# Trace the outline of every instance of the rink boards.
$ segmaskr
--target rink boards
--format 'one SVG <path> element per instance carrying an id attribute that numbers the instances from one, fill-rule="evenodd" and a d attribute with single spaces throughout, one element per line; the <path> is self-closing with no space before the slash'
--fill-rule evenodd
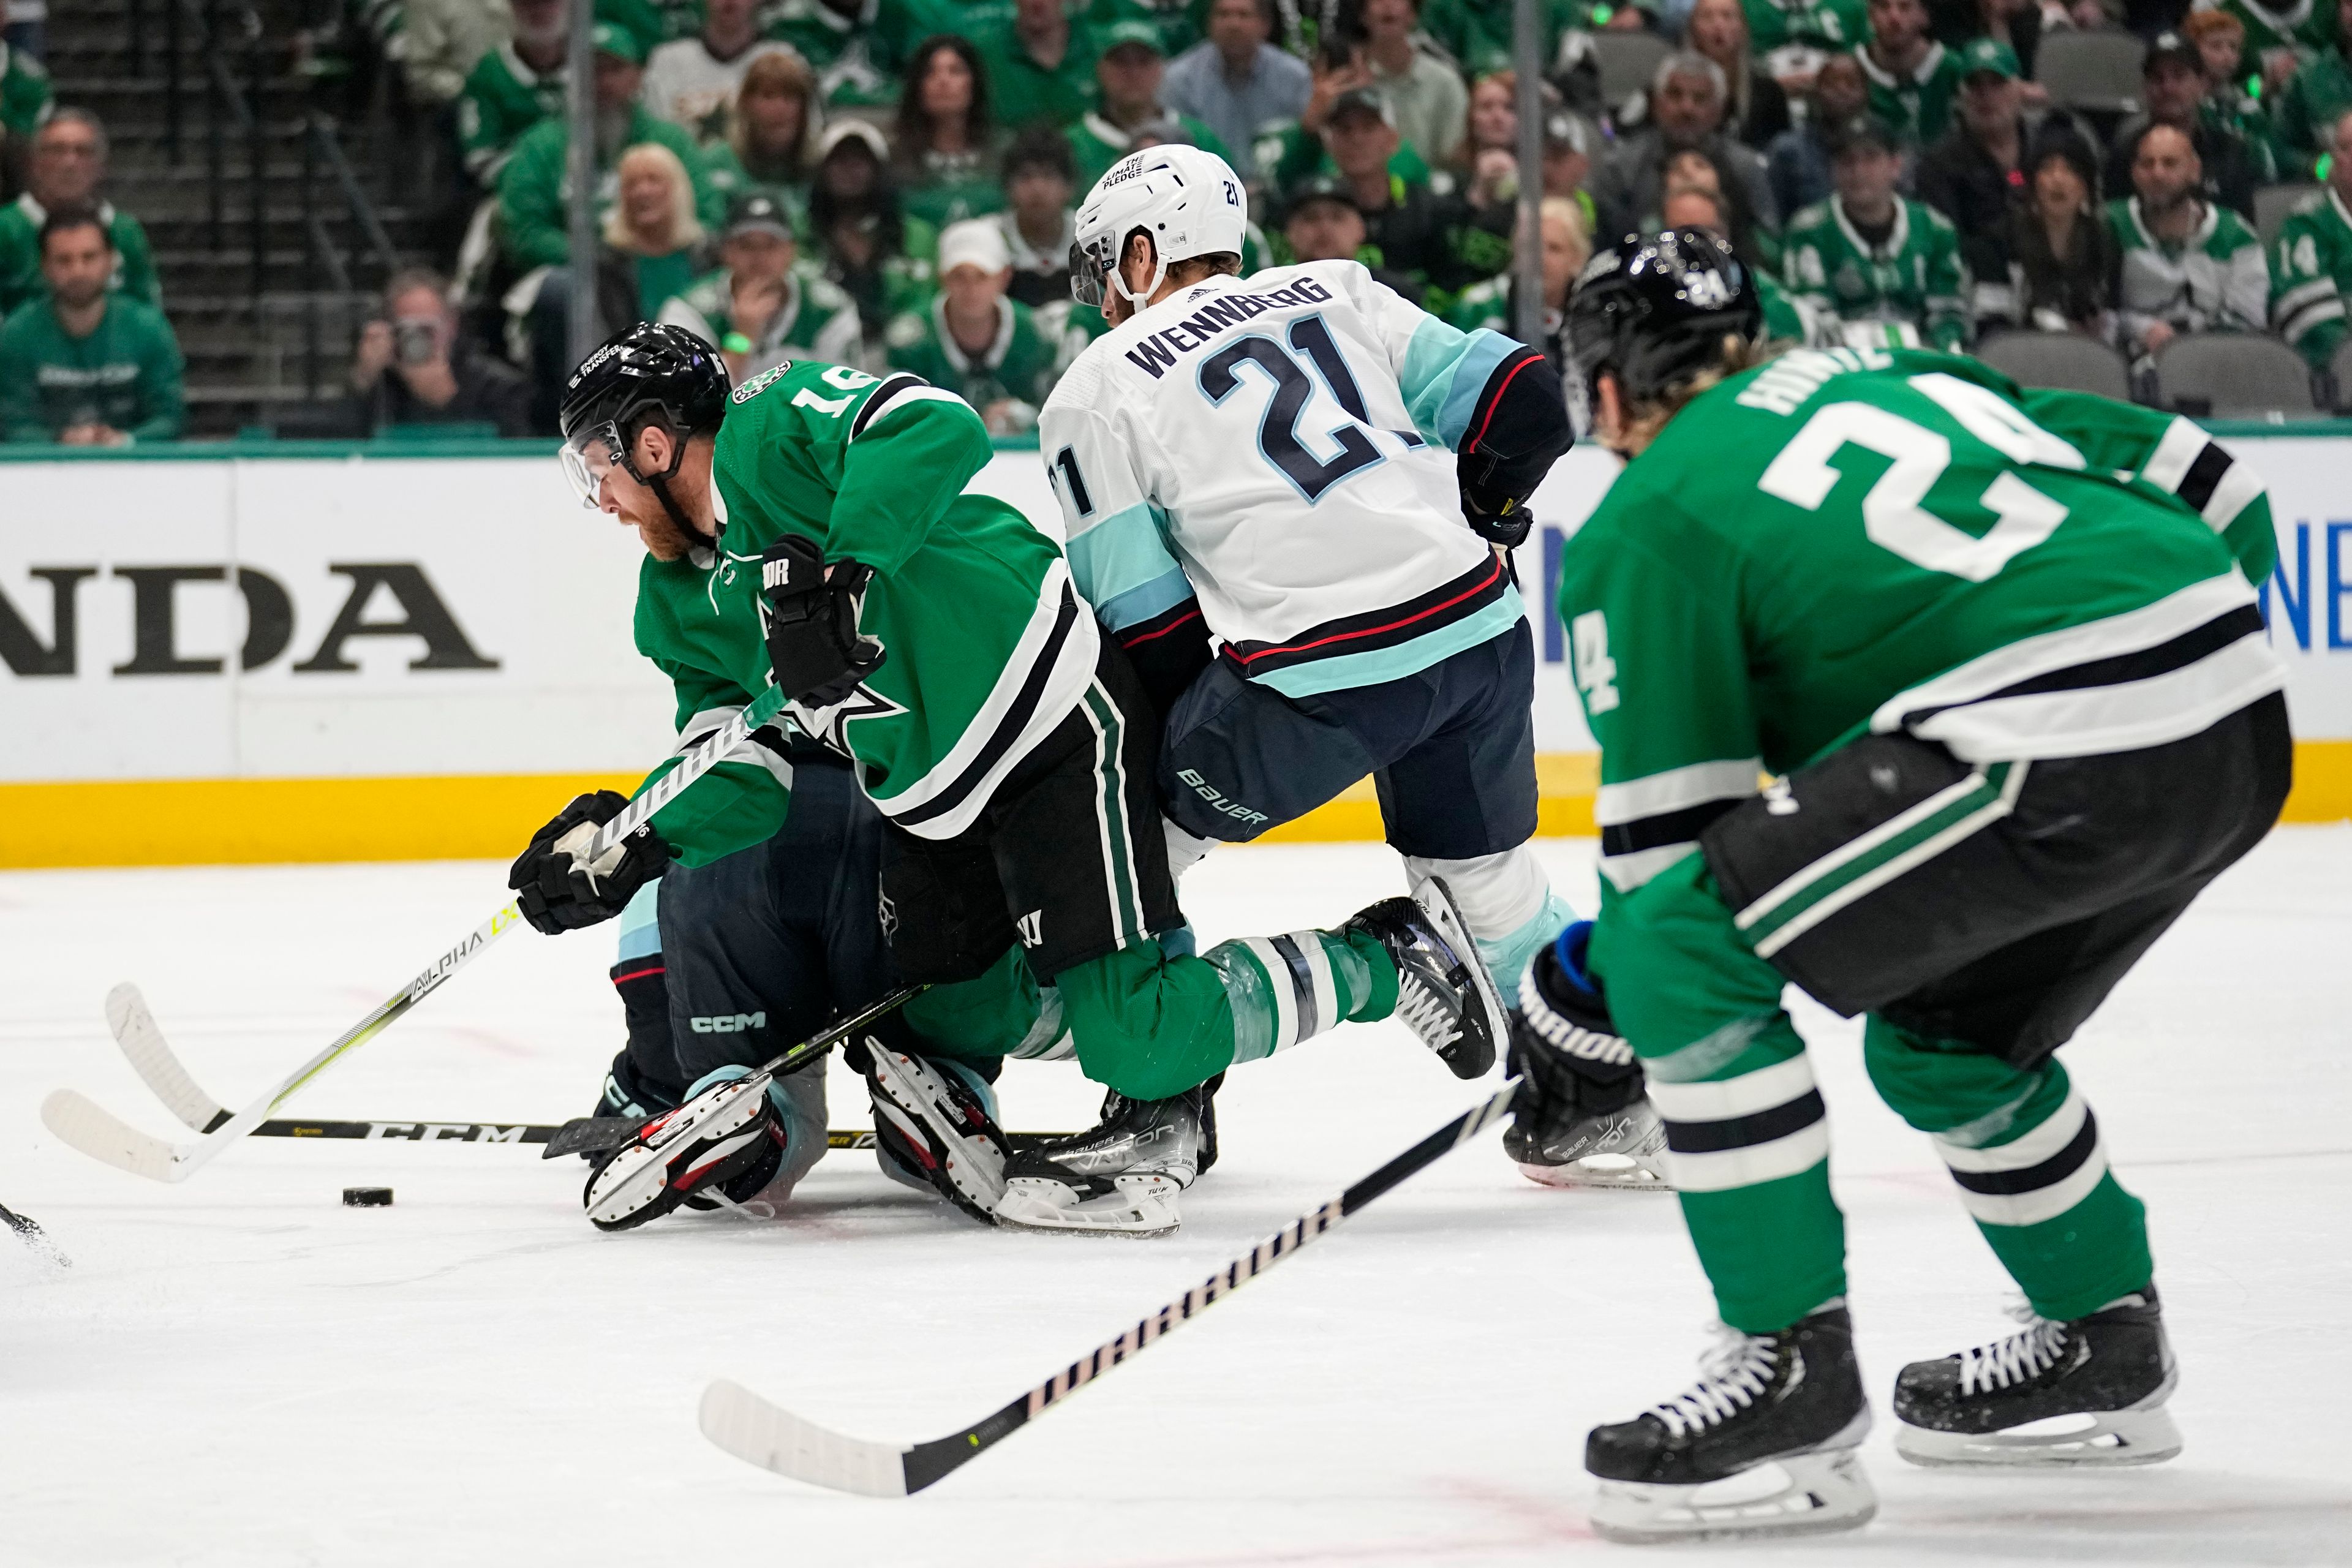
<path id="1" fill-rule="evenodd" d="M 490 443 L 321 447 L 267 443 L 100 458 L 5 455 L 0 465 L 0 867 L 507 857 L 574 793 L 631 786 L 672 745 L 668 683 L 633 649 L 629 623 L 641 549 L 633 533 L 577 505 L 544 447 Z M 2299 763 L 2289 820 L 2352 818 L 2352 426 L 2318 436 L 2221 426 L 2226 441 L 2270 482 L 2282 561 L 2262 595 L 2273 640 L 2287 664 Z M 1562 549 L 1614 474 L 1613 459 L 1580 447 L 1557 468 L 1534 505 L 1544 526 L 1519 557 L 1540 654 L 1536 698 L 1543 832 L 1590 833 L 1596 766 L 1549 605 Z M 1001 451 L 980 482 L 1057 533 L 1059 514 L 1034 450 Z M 1275 838 L 1379 838 L 1379 814 L 1368 782 Z"/>

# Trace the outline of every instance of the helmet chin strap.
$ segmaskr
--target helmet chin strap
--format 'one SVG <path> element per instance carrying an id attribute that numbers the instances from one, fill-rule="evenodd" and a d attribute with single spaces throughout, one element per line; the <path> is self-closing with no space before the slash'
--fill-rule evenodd
<path id="1" fill-rule="evenodd" d="M 638 472 L 632 453 L 624 451 L 623 457 L 632 476 L 651 489 L 674 524 L 688 538 L 715 544 L 717 534 L 700 528 L 677 504 L 671 492 L 668 481 L 677 474 L 691 434 L 680 435 L 673 432 L 672 455 L 667 465 L 660 473 L 649 476 Z"/>
<path id="2" fill-rule="evenodd" d="M 1111 285 L 1138 310 L 1147 307 L 1165 279 L 1169 264 L 1149 234 L 1144 234 L 1147 243 L 1151 246 L 1153 259 L 1153 272 L 1149 282 L 1140 293 L 1129 287 L 1126 275 L 1124 247 L 1117 263 L 1111 270 Z"/>

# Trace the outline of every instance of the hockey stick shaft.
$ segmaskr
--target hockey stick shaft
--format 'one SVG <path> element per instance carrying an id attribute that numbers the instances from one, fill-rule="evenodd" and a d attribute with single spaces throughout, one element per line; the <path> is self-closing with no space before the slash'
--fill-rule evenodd
<path id="1" fill-rule="evenodd" d="M 434 992 L 522 920 L 518 903 L 510 900 L 383 1004 L 225 1123 L 185 1144 L 172 1146 L 134 1131 L 73 1091 L 58 1091 L 43 1104 L 43 1121 L 61 1139 L 97 1159 L 157 1180 L 181 1181 L 259 1126 L 277 1109 L 341 1057 L 377 1036 Z M 627 837 L 782 710 L 786 697 L 772 685 L 713 733 L 688 749 L 675 769 L 645 789 L 595 835 L 590 855 L 599 855 Z"/>
<path id="2" fill-rule="evenodd" d="M 310 1141 L 356 1141 L 417 1143 L 546 1144 L 568 1124 L 365 1121 L 308 1121 L 272 1119 L 258 1126 L 251 1136 Z M 827 1148 L 840 1152 L 874 1148 L 877 1134 L 869 1129 L 835 1129 L 826 1131 Z M 1068 1135 L 1039 1132 L 1006 1132 L 1007 1139 L 1038 1139 Z"/>
<path id="3" fill-rule="evenodd" d="M 1519 1086 L 1516 1079 L 1310 1213 L 1302 1215 L 1195 1287 L 971 1426 L 938 1439 L 899 1447 L 862 1442 L 819 1429 L 730 1383 L 714 1383 L 704 1394 L 699 1423 L 707 1437 L 740 1458 L 804 1481 L 871 1495 L 901 1496 L 921 1490 L 1010 1436 L 1040 1414 L 1145 1349 L 1488 1128 L 1507 1115 Z"/>

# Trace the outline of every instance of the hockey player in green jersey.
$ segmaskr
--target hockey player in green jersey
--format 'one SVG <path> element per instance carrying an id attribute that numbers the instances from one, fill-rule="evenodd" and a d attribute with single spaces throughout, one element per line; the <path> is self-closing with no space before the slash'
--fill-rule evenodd
<path id="1" fill-rule="evenodd" d="M 2347 332 L 2347 298 L 2352 296 L 2352 157 L 2339 157 L 2333 163 L 2324 189 L 2301 204 L 2278 232 L 2271 271 L 2271 326 L 2316 370 L 2326 371 Z M 2352 109 L 2338 116 L 2332 138 L 2334 144 L 2352 153 Z"/>
<path id="2" fill-rule="evenodd" d="M 1461 1077 L 1486 1072 L 1506 1029 L 1501 1005 L 1443 887 L 1367 909 L 1339 931 L 1224 942 L 1200 958 L 1161 944 L 1182 926 L 1156 819 L 1151 713 L 1126 658 L 1078 601 L 1060 549 L 1015 509 L 971 489 L 992 447 L 971 406 L 915 377 L 802 363 L 774 368 L 732 391 L 709 346 L 677 327 L 634 326 L 583 362 L 562 400 L 565 466 L 585 500 L 637 528 L 655 556 L 642 574 L 636 642 L 676 682 L 684 745 L 717 729 L 773 683 L 799 729 L 850 758 L 885 826 L 882 919 L 897 969 L 911 984 L 980 976 L 1018 943 L 1038 982 L 1055 988 L 1082 1068 L 1124 1100 L 1189 1106 L 1214 1075 L 1342 1022 L 1399 1016 Z M 584 799 L 543 832 L 514 874 L 533 923 L 558 930 L 606 918 L 669 856 L 694 865 L 771 837 L 790 805 L 789 772 L 750 745 L 656 815 L 644 837 L 588 863 L 594 826 L 618 807 Z M 892 1100 L 939 1140 L 940 1189 L 972 1214 L 1045 1228 L 1152 1230 L 1173 1226 L 1178 1178 L 1143 1165 L 1075 1173 L 1026 1152 L 1008 1168 L 1003 1138 L 973 1097 L 908 1057 L 876 1050 L 877 1072 Z"/>
<path id="3" fill-rule="evenodd" d="M 2275 553 L 2262 483 L 2187 419 L 2071 392 L 2026 392 L 1977 361 L 1916 352 L 1802 349 L 1758 365 L 1759 308 L 1744 268 L 1698 230 L 1631 238 L 1588 266 L 1570 311 L 1570 349 L 1595 399 L 1595 437 L 1632 460 L 1564 557 L 1559 602 L 1583 707 L 1601 747 L 1602 912 L 1538 960 L 1540 997 L 1573 1025 L 1630 1042 L 1667 1131 L 1668 1168 L 1727 1334 L 1696 1386 L 1589 1439 L 1601 1533 L 1621 1539 L 1844 1529 L 1869 1518 L 1875 1500 L 1853 1454 L 1871 1420 L 1848 1322 L 1842 1218 L 1827 1184 L 1828 1128 L 1803 1045 L 1780 1004 L 1792 981 L 1840 1015 L 1864 1014 L 1864 1058 L 1881 1097 L 1934 1142 L 1979 1228 L 2032 1307 L 2021 1333 L 1904 1369 L 1895 1384 L 1898 1452 L 1928 1465 L 2137 1464 L 2169 1458 L 2180 1440 L 2162 1405 L 2173 1384 L 2141 1205 L 2115 1181 L 2095 1120 L 2053 1054 L 2206 884 L 2263 837 L 2284 803 L 2292 765 L 2280 667 L 2269 649 L 2254 592 Z"/>
<path id="4" fill-rule="evenodd" d="M 1927 205 L 1903 197 L 1895 187 L 1902 162 L 1894 133 L 1883 121 L 1864 116 L 1836 143 L 1833 170 L 1837 194 L 1793 216 L 1783 238 L 1783 265 L 1787 288 L 1818 314 L 1827 333 L 1851 342 L 1927 346 L 1958 353 L 1968 340 L 1967 280 L 1952 224 Z"/>

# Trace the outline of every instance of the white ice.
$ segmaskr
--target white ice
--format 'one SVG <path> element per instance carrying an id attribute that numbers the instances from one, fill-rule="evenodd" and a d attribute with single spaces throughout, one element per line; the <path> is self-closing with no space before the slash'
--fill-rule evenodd
<path id="1" fill-rule="evenodd" d="M 2169 1466 L 2102 1475 L 1993 1477 L 1913 1469 L 1893 1454 L 1885 1412 L 1866 1452 L 1883 1511 L 1860 1535 L 1762 1548 L 1638 1552 L 1590 1534 L 1582 1435 L 1688 1383 L 1711 1308 L 1671 1197 L 1543 1191 L 1519 1178 L 1491 1141 L 1456 1153 L 1319 1245 L 915 1500 L 878 1501 L 819 1493 L 738 1463 L 696 1433 L 698 1392 L 722 1374 L 860 1436 L 929 1438 L 978 1418 L 1475 1100 L 1396 1026 L 1354 1027 L 1234 1074 L 1221 1101 L 1223 1163 L 1188 1196 L 1182 1233 L 1149 1243 L 988 1233 L 886 1182 L 865 1153 L 829 1156 L 775 1223 L 694 1215 L 607 1237 L 579 1216 L 580 1166 L 514 1148 L 248 1142 L 174 1188 L 102 1168 L 47 1137 L 35 1112 L 48 1089 L 72 1085 L 154 1132 L 176 1131 L 107 1039 L 100 1003 L 114 981 L 135 977 L 199 1081 L 235 1106 L 360 1016 L 503 898 L 501 867 L 469 864 L 5 874 L 0 892 L 0 1199 L 41 1221 L 73 1262 L 51 1272 L 0 1234 L 0 1563 L 667 1563 L 1047 1565 L 1051 1568 L 1774 1561 L 1873 1564 L 2352 1563 L 2352 828 L 2284 829 L 2209 892 L 2068 1049 L 2126 1183 L 2147 1200 L 2184 1383 L 2174 1405 L 2189 1447 Z M 608 932 L 510 939 L 303 1098 L 305 1115 L 557 1121 L 584 1110 L 620 1035 Z M 1803 1010 L 1829 1102 L 1864 1368 L 1882 1398 L 1900 1363 L 1993 1336 L 2006 1284 L 1925 1144 L 1875 1100 L 1860 1068 L 1854 1027 Z M 1395 859 L 1376 846 L 1222 850 L 1187 881 L 1203 936 L 1325 923 L 1401 885 Z M 1041 1129 L 1086 1125 L 1097 1096 L 1071 1066 L 1014 1064 L 1002 1085 L 1009 1123 Z M 1563 840 L 1546 854 L 1572 897 L 1591 898 L 1591 846 Z M 863 1124 L 863 1092 L 835 1067 L 835 1124 Z M 394 1185 L 392 1209 L 342 1209 L 341 1186 Z"/>

